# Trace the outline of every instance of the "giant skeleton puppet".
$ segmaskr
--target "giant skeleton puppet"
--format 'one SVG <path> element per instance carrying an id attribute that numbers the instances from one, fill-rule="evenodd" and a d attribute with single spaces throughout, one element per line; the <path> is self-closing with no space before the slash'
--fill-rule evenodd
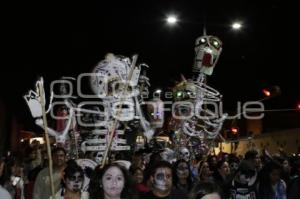
<path id="1" fill-rule="evenodd" d="M 68 114 L 66 114 L 67 121 L 64 129 L 57 131 L 51 128 L 47 128 L 50 135 L 56 138 L 56 141 L 63 144 L 69 139 L 68 135 L 69 129 L 74 129 L 79 120 L 83 122 L 82 113 L 89 113 L 100 116 L 98 120 L 91 126 L 95 127 L 87 138 L 82 142 L 80 147 L 83 152 L 97 152 L 96 160 L 100 162 L 104 151 L 108 150 L 117 151 L 130 150 L 130 146 L 126 145 L 126 140 L 119 137 L 124 135 L 126 123 L 133 120 L 136 120 L 141 124 L 144 134 L 150 140 L 154 132 L 149 122 L 145 120 L 140 107 L 141 100 L 140 93 L 140 89 L 147 89 L 148 79 L 145 75 L 140 75 L 141 68 L 144 64 L 137 65 L 136 67 L 134 62 L 136 58 L 135 56 L 132 61 L 128 58 L 120 56 L 116 56 L 112 54 L 108 54 L 105 59 L 96 66 L 91 75 L 90 81 L 93 92 L 97 95 L 97 99 L 101 98 L 102 102 L 97 103 L 97 105 L 101 104 L 104 111 L 100 111 L 99 106 L 92 110 L 83 108 L 84 104 L 82 102 L 79 106 L 66 99 L 65 103 L 68 109 Z M 28 94 L 24 96 L 36 124 L 43 128 L 43 122 L 41 119 L 42 114 L 39 93 L 36 91 L 30 90 Z M 110 147 L 107 145 L 110 135 L 113 135 L 112 141 Z M 52 94 L 47 113 L 49 113 L 52 107 Z"/>
<path id="2" fill-rule="evenodd" d="M 213 110 L 211 109 L 211 105 L 216 105 L 220 108 L 221 96 L 219 92 L 206 84 L 206 75 L 212 75 L 213 71 L 222 50 L 222 42 L 217 37 L 208 35 L 206 34 L 196 39 L 195 48 L 195 57 L 193 69 L 194 75 L 194 79 L 190 79 L 186 80 L 183 76 L 181 82 L 176 85 L 173 90 L 174 94 L 174 99 L 176 104 L 175 109 L 175 119 L 170 122 L 179 127 L 177 134 L 179 136 L 179 140 L 177 143 L 181 146 L 188 146 L 192 149 L 194 153 L 200 152 L 204 154 L 208 152 L 207 140 L 214 140 L 221 130 L 223 123 L 227 116 L 227 114 L 220 115 L 219 111 Z"/>
<path id="3" fill-rule="evenodd" d="M 54 137 L 58 146 L 64 147 L 68 152 L 71 158 L 78 158 L 77 140 L 79 136 L 79 132 L 77 130 L 76 112 L 78 108 L 73 106 L 74 105 L 70 98 L 74 98 L 74 96 L 70 96 L 64 84 L 61 84 L 59 95 L 54 95 L 53 91 L 51 91 L 51 94 L 47 109 L 46 114 L 51 117 L 55 115 L 56 124 L 56 128 L 47 127 L 47 130 L 50 136 Z M 37 81 L 35 90 L 30 90 L 27 94 L 23 96 L 30 110 L 31 114 L 35 120 L 36 125 L 37 125 L 44 129 L 44 122 L 42 118 L 42 107 L 40 97 L 41 99 L 40 93 L 38 87 L 42 80 Z M 58 103 L 54 104 L 58 107 L 58 113 L 54 114 L 53 100 L 54 96 L 58 97 L 63 99 L 63 102 Z M 63 79 L 58 81 L 62 82 L 66 81 L 64 77 Z M 75 78 L 69 78 L 73 80 Z"/>
<path id="4" fill-rule="evenodd" d="M 117 151 L 124 150 L 130 150 L 130 146 L 126 146 L 126 140 L 118 137 L 125 134 L 125 128 L 129 128 L 128 123 L 138 121 L 140 127 L 141 126 L 145 136 L 150 140 L 154 132 L 150 123 L 146 121 L 141 109 L 142 100 L 141 95 L 142 90 L 147 89 L 148 82 L 148 78 L 140 73 L 142 66 L 148 66 L 144 64 L 134 65 L 138 56 L 133 56 L 132 60 L 126 57 L 113 55 L 114 54 L 107 54 L 107 56 L 94 68 L 90 82 L 92 90 L 102 101 L 105 107 L 105 110 L 107 121 L 102 127 L 95 129 L 92 133 L 95 139 L 88 139 L 82 143 L 82 150 L 87 151 L 98 151 L 98 161 L 100 161 L 103 154 L 107 153 L 107 150 Z M 112 132 L 114 133 L 111 147 L 105 143 L 109 143 L 109 137 Z M 98 135 L 105 135 L 106 138 L 99 141 Z"/>

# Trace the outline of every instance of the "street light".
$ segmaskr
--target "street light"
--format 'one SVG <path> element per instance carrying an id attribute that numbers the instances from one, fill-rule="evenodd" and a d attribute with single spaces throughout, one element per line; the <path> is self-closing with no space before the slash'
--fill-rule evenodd
<path id="1" fill-rule="evenodd" d="M 231 26 L 233 28 L 231 29 L 238 30 L 242 28 L 242 24 L 239 22 L 234 22 L 234 24 L 233 22 Z"/>
<path id="2" fill-rule="evenodd" d="M 166 20 L 169 25 L 174 25 L 178 22 L 178 18 L 174 15 L 171 15 L 167 16 Z"/>

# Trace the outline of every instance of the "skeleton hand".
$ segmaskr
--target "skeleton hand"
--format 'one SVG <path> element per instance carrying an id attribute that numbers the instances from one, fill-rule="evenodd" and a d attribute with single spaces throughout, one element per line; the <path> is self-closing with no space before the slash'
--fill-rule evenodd
<path id="1" fill-rule="evenodd" d="M 35 92 L 31 90 L 30 90 L 28 94 L 23 96 L 30 110 L 31 114 L 34 117 L 32 118 L 37 118 L 42 117 L 42 106 L 40 102 L 40 96 Z"/>

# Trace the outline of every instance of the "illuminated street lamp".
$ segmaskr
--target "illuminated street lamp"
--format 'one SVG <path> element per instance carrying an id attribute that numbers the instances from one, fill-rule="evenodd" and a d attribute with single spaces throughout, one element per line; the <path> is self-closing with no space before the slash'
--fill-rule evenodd
<path id="1" fill-rule="evenodd" d="M 239 22 L 234 22 L 234 24 L 233 22 L 231 26 L 233 28 L 231 29 L 238 30 L 242 28 L 242 24 Z"/>
<path id="2" fill-rule="evenodd" d="M 178 18 L 174 15 L 170 15 L 168 16 L 167 16 L 166 20 L 167 24 L 171 25 L 175 25 L 178 21 Z"/>

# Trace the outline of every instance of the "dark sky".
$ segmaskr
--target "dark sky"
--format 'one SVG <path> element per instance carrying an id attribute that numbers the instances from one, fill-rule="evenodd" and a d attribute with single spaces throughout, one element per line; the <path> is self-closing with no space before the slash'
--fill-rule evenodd
<path id="1" fill-rule="evenodd" d="M 63 2 L 29 2 L 15 3 L 2 8 L 6 11 L 4 22 L 1 26 L 4 54 L 1 66 L 1 97 L 10 111 L 20 114 L 28 111 L 22 98 L 25 92 L 31 89 L 39 76 L 43 76 L 47 83 L 64 76 L 77 76 L 83 72 L 90 72 L 95 65 L 109 52 L 126 56 L 131 56 L 135 53 L 139 54 L 139 62 L 144 62 L 149 65 L 148 74 L 152 84 L 152 88 L 172 86 L 179 77 L 181 73 L 189 77 L 191 71 L 194 54 L 194 42 L 197 37 L 201 36 L 204 22 L 206 23 L 207 33 L 218 37 L 224 42 L 223 51 L 212 76 L 208 78 L 208 83 L 223 94 L 225 108 L 231 109 L 237 101 L 256 100 L 261 99 L 261 88 L 277 85 L 281 87 L 282 95 L 265 103 L 273 108 L 293 108 L 300 99 L 298 69 L 297 53 L 299 40 L 293 26 L 297 13 L 293 8 L 295 3 L 280 0 L 266 1 L 187 1 L 165 0 L 155 1 L 146 1 L 95 1 Z M 164 22 L 165 15 L 172 12 L 176 13 L 181 21 L 175 28 L 167 27 Z M 231 22 L 237 19 L 241 20 L 244 26 L 241 32 L 235 32 L 230 29 Z"/>

